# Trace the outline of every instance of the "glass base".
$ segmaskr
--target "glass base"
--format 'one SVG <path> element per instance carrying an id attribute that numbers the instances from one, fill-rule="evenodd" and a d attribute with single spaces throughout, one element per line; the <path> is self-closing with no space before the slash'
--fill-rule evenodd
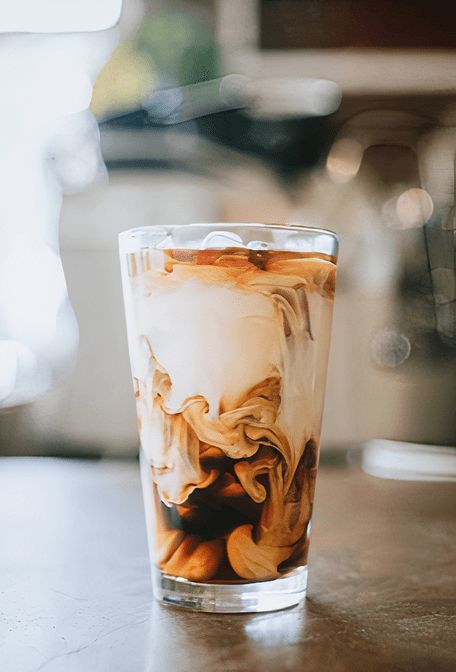
<path id="1" fill-rule="evenodd" d="M 202 612 L 235 613 L 264 612 L 277 610 L 295 606 L 305 598 L 307 583 L 307 567 L 301 567 L 275 580 L 254 583 L 234 584 L 211 584 L 194 582 L 165 574 L 157 569 L 153 569 L 153 589 L 155 598 L 165 604 Z"/>

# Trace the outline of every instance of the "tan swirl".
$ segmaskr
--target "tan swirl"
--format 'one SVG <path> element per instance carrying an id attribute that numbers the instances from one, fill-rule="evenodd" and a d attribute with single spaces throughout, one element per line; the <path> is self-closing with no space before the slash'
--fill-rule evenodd
<path id="1" fill-rule="evenodd" d="M 227 560 L 238 577 L 246 580 L 275 578 L 303 543 L 311 515 L 316 471 L 315 463 L 305 464 L 305 451 L 314 430 L 314 410 L 311 403 L 313 388 L 302 384 L 300 377 L 313 376 L 312 369 L 305 370 L 306 358 L 299 358 L 303 348 L 314 347 L 308 292 L 315 292 L 331 300 L 334 290 L 335 264 L 323 259 L 289 257 L 284 252 L 281 258 L 266 258 L 261 269 L 242 254 L 226 254 L 211 250 L 169 258 L 157 281 L 156 291 L 167 287 L 168 282 L 175 286 L 193 277 L 195 263 L 202 263 L 198 270 L 198 280 L 212 284 L 231 285 L 243 292 L 255 292 L 269 297 L 274 307 L 271 314 L 278 326 L 279 355 L 275 364 L 268 369 L 268 377 L 244 392 L 241 385 L 232 402 L 210 408 L 208 400 L 200 394 L 173 396 L 173 381 L 166 370 L 155 358 L 149 341 L 144 337 L 149 359 L 147 380 L 135 382 L 140 431 L 143 444 L 149 447 L 152 477 L 161 500 L 168 506 L 176 505 L 176 513 L 189 525 L 193 511 L 190 497 L 195 490 L 209 488 L 204 495 L 238 512 L 253 511 L 250 522 L 224 529 L 222 537 L 205 541 L 199 536 L 161 527 L 158 533 L 160 550 L 158 562 L 163 572 L 197 581 L 212 580 Z M 281 416 L 290 399 L 306 399 L 304 423 L 299 417 L 300 408 L 294 406 L 281 426 Z M 227 457 L 234 463 L 226 468 Z M 282 399 L 285 389 L 289 396 Z M 218 397 L 223 400 L 223 389 Z"/>

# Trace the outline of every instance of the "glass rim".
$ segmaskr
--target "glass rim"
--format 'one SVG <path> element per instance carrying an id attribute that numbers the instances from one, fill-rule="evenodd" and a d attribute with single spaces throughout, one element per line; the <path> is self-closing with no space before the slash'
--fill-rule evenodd
<path id="1" fill-rule="evenodd" d="M 158 225 L 149 225 L 131 228 L 120 232 L 118 237 L 120 251 L 128 253 L 142 249 L 158 249 L 154 246 L 153 241 L 143 246 L 138 246 L 141 237 L 145 235 L 151 235 L 158 238 L 173 233 L 174 231 L 189 228 L 211 231 L 248 228 L 246 229 L 270 230 L 283 232 L 296 233 L 307 234 L 309 238 L 325 236 L 331 240 L 334 247 L 334 256 L 336 257 L 338 253 L 339 239 L 338 235 L 332 230 L 323 228 L 310 226 L 306 224 L 296 223 L 283 224 L 277 223 L 243 222 L 193 222 L 186 224 Z M 193 248 L 190 245 L 187 249 L 200 249 L 200 246 Z"/>

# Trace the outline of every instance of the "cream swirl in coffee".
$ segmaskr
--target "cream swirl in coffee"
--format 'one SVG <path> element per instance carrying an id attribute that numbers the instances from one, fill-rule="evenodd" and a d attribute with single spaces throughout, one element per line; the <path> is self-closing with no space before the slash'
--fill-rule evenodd
<path id="1" fill-rule="evenodd" d="M 132 306 L 135 323 L 132 363 L 142 449 L 150 469 L 152 494 L 148 505 L 154 511 L 158 565 L 164 572 L 198 581 L 239 581 L 275 578 L 304 560 L 313 498 L 335 275 L 333 259 L 320 255 L 229 248 L 224 250 L 165 250 L 131 254 L 129 259 Z"/>

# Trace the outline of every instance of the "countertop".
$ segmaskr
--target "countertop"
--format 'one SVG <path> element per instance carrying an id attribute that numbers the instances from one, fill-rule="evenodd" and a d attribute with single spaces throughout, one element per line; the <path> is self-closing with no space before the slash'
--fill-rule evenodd
<path id="1" fill-rule="evenodd" d="M 88 461 L 42 458 L 1 458 L 0 463 L 0 666 L 1 672 L 150 672 L 154 671 L 197 672 L 305 671 L 332 672 L 448 671 L 456 669 L 455 604 L 456 528 L 456 484 L 447 483 L 418 483 L 381 480 L 363 474 L 357 467 L 322 467 L 319 474 L 309 567 L 308 598 L 303 605 L 281 612 L 245 615 L 197 614 L 157 604 L 151 594 L 138 465 L 133 462 Z"/>

